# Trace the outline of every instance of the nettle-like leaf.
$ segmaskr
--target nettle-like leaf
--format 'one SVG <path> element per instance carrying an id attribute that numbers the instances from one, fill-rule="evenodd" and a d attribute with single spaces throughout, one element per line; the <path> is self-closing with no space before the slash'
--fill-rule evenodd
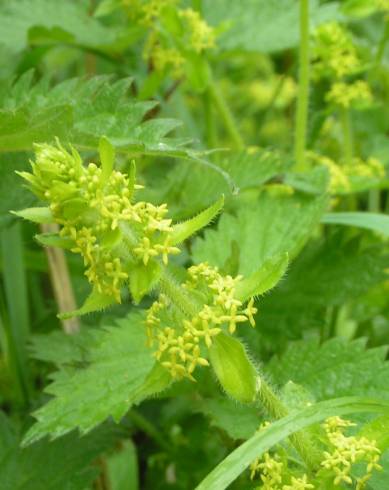
<path id="1" fill-rule="evenodd" d="M 0 43 L 14 53 L 23 50 L 31 44 L 58 42 L 94 49 L 103 49 L 113 45 L 117 38 L 117 32 L 105 26 L 97 19 L 89 15 L 87 3 L 71 0 L 64 2 L 58 2 L 54 0 L 19 0 L 14 2 L 2 2 L 0 10 Z"/>
<path id="2" fill-rule="evenodd" d="M 298 22 L 299 16 L 298 3 L 293 0 L 245 0 L 238 2 L 231 2 L 227 0 L 205 0 L 203 4 L 204 16 L 211 25 L 221 25 L 226 29 L 218 38 L 217 44 L 221 49 L 230 51 L 235 50 L 256 51 L 271 53 L 295 47 L 299 40 Z M 324 22 L 336 19 L 338 15 L 338 2 L 333 2 L 321 6 L 319 0 L 310 1 L 310 19 L 312 28 Z"/>
<path id="3" fill-rule="evenodd" d="M 225 155 L 219 155 L 219 161 L 210 167 L 201 162 L 190 165 L 177 164 L 173 168 L 168 170 L 167 175 L 156 181 L 157 185 L 153 186 L 155 190 L 146 190 L 145 195 L 160 203 L 167 202 L 170 210 L 176 218 L 185 218 L 199 211 L 219 198 L 220 194 L 224 194 L 227 202 L 232 198 L 234 194 L 241 193 L 248 189 L 257 188 L 271 179 L 285 173 L 290 166 L 292 161 L 277 151 L 260 150 L 252 154 L 247 153 L 246 151 L 229 153 Z M 227 177 L 220 172 L 227 173 Z"/>
<path id="4" fill-rule="evenodd" d="M 203 238 L 198 238 L 193 245 L 193 258 L 196 263 L 206 261 L 221 268 L 226 264 L 234 250 L 234 244 L 239 244 L 238 259 L 238 272 L 248 277 L 256 270 L 263 266 L 266 260 L 277 255 L 288 253 L 292 259 L 308 239 L 324 210 L 326 202 L 325 198 L 312 198 L 305 196 L 273 196 L 267 193 L 262 193 L 257 202 L 250 205 L 245 204 L 239 207 L 235 216 L 225 213 L 221 218 L 216 230 L 206 230 Z"/>
<path id="5" fill-rule="evenodd" d="M 144 153 L 157 155 L 188 156 L 188 151 L 182 147 L 183 141 L 170 138 L 166 135 L 179 125 L 179 121 L 161 118 L 145 120 L 147 114 L 157 103 L 146 101 L 140 102 L 130 95 L 131 78 L 122 79 L 115 82 L 109 76 L 97 76 L 88 80 L 70 79 L 50 88 L 46 79 L 32 86 L 32 73 L 27 73 L 13 85 L 7 81 L 0 85 L 0 152 L 32 150 L 32 143 L 51 141 L 57 136 L 63 142 L 69 141 L 78 148 L 95 150 L 98 146 L 101 137 L 106 136 L 113 145 L 121 151 L 131 152 L 135 155 Z"/>
<path id="6" fill-rule="evenodd" d="M 98 474 L 96 465 L 92 464 L 97 457 L 106 450 L 111 448 L 121 433 L 119 427 L 103 426 L 82 438 L 75 434 L 70 434 L 56 441 L 51 442 L 45 440 L 26 448 L 20 448 L 20 438 L 5 415 L 0 412 L 0 460 L 1 490 L 83 490 L 91 484 Z"/>
<path id="7" fill-rule="evenodd" d="M 284 341 L 288 338 L 295 338 L 301 336 L 301 331 L 317 327 L 321 328 L 325 321 L 325 308 L 339 305 L 355 300 L 386 279 L 385 269 L 389 266 L 389 257 L 381 251 L 379 246 L 362 247 L 359 239 L 345 241 L 340 234 L 335 234 L 324 240 L 318 240 L 307 246 L 302 253 L 290 267 L 285 278 L 271 295 L 265 296 L 261 303 L 261 310 L 260 323 L 261 333 L 268 336 L 270 344 L 276 332 L 282 336 Z"/>
<path id="8" fill-rule="evenodd" d="M 234 400 L 227 398 L 215 398 L 213 399 L 203 399 L 196 404 L 195 409 L 199 411 L 210 418 L 213 425 L 226 431 L 231 438 L 236 439 L 249 439 L 259 427 L 261 420 L 260 415 L 261 411 L 258 407 L 239 404 Z"/>
<path id="9" fill-rule="evenodd" d="M 319 400 L 331 399 L 336 397 L 358 395 L 374 398 L 388 399 L 389 362 L 386 361 L 387 347 L 380 347 L 366 350 L 366 341 L 362 339 L 348 342 L 340 338 L 334 338 L 321 345 L 317 340 L 308 340 L 300 341 L 290 344 L 285 353 L 281 357 L 275 356 L 266 367 L 266 371 L 271 375 L 271 379 L 281 387 L 290 380 L 305 387 Z"/>
<path id="10" fill-rule="evenodd" d="M 52 382 L 45 391 L 55 397 L 34 414 L 38 422 L 26 434 L 24 443 L 28 444 L 49 434 L 53 437 L 59 437 L 77 427 L 84 433 L 89 431 L 111 415 L 118 422 L 132 405 L 164 389 L 170 382 L 170 375 L 162 368 L 155 364 L 146 343 L 146 336 L 143 324 L 144 316 L 138 312 L 134 312 L 124 319 L 118 321 L 115 326 L 103 328 L 92 337 L 91 347 L 84 343 L 82 348 L 89 352 L 78 367 L 65 367 L 54 374 Z"/>

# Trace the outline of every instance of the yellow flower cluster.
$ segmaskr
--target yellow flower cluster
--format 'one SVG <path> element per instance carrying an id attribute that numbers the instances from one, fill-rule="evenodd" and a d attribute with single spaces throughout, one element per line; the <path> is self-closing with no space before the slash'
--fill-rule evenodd
<path id="1" fill-rule="evenodd" d="M 352 191 L 352 183 L 359 177 L 374 179 L 380 179 L 385 177 L 385 166 L 376 158 L 370 157 L 365 161 L 359 158 L 355 158 L 349 163 L 342 165 L 338 164 L 328 157 L 311 152 L 307 152 L 307 157 L 314 163 L 325 166 L 328 169 L 330 177 L 329 188 L 330 193 L 340 193 Z"/>
<path id="2" fill-rule="evenodd" d="M 272 457 L 267 451 L 262 458 L 257 458 L 250 466 L 250 479 L 252 480 L 259 474 L 262 482 L 261 489 L 264 490 L 309 490 L 315 487 L 309 482 L 306 473 L 299 477 L 291 476 L 289 479 L 286 465 L 281 461 L 279 456 L 276 452 Z M 289 484 L 282 484 L 283 480 L 287 478 L 289 480 Z"/>
<path id="3" fill-rule="evenodd" d="M 153 62 L 154 67 L 158 72 L 162 72 L 166 69 L 172 69 L 172 76 L 177 78 L 182 75 L 182 67 L 185 61 L 184 57 L 181 54 L 178 49 L 174 48 L 166 48 L 158 44 L 154 44 L 152 48 L 151 55 Z M 149 57 L 150 52 L 149 54 L 147 50 L 145 52 L 145 58 Z"/>
<path id="4" fill-rule="evenodd" d="M 354 46 L 350 37 L 345 29 L 341 27 L 338 23 L 331 22 L 322 25 L 317 28 L 314 34 L 313 39 L 314 43 L 313 48 L 313 76 L 317 79 L 324 77 L 334 78 L 339 79 L 356 72 L 360 69 L 361 64 Z"/>
<path id="5" fill-rule="evenodd" d="M 36 160 L 32 165 L 32 174 L 23 171 L 22 176 L 30 183 L 34 192 L 44 200 L 49 202 L 54 221 L 62 226 L 60 236 L 73 242 L 72 251 L 82 255 L 86 269 L 85 275 L 98 292 L 114 297 L 120 303 L 120 289 L 124 282 L 128 280 L 131 267 L 139 263 L 147 265 L 151 258 L 161 257 L 166 265 L 169 255 L 179 253 L 179 249 L 170 245 L 171 220 L 166 218 L 167 205 L 155 206 L 147 202 L 132 202 L 134 189 L 139 188 L 128 175 L 112 170 L 109 175 L 104 175 L 103 169 L 92 163 L 84 167 L 80 156 L 73 148 L 69 153 L 58 142 L 57 147 L 45 144 L 36 146 Z"/>
<path id="6" fill-rule="evenodd" d="M 215 34 L 213 28 L 211 27 L 203 20 L 198 12 L 189 8 L 180 11 L 179 15 L 187 27 L 189 32 L 189 40 L 191 48 L 196 52 L 199 53 L 207 49 L 213 48 L 215 45 Z"/>
<path id="7" fill-rule="evenodd" d="M 200 307 L 196 308 L 196 315 L 189 315 L 181 311 L 162 294 L 147 312 L 146 325 L 149 344 L 152 348 L 156 343 L 156 351 L 154 355 L 171 374 L 175 378 L 186 377 L 194 381 L 192 374 L 197 366 L 207 366 L 208 362 L 201 352 L 212 346 L 213 338 L 219 334 L 225 324 L 231 334 L 235 332 L 238 323 L 249 321 L 251 325 L 255 326 L 254 316 L 257 311 L 252 297 L 244 309 L 242 302 L 235 298 L 235 288 L 241 277 L 222 276 L 216 268 L 209 266 L 206 262 L 188 268 L 188 279 L 181 286 L 199 300 Z M 173 328 L 169 325 L 179 325 L 179 328 Z"/>
<path id="8" fill-rule="evenodd" d="M 364 80 L 358 80 L 352 83 L 338 82 L 333 83 L 329 91 L 326 96 L 327 101 L 343 108 L 349 108 L 350 106 L 355 104 L 360 105 L 367 105 L 371 104 L 373 97 L 369 86 Z"/>
<path id="9" fill-rule="evenodd" d="M 325 431 L 329 442 L 333 448 L 332 452 L 324 452 L 324 458 L 320 465 L 333 473 L 334 477 L 333 481 L 335 485 L 339 485 L 343 483 L 352 484 L 353 480 L 350 474 L 352 465 L 357 462 L 367 462 L 365 475 L 357 480 L 356 490 L 362 490 L 372 474 L 373 470 L 379 470 L 383 468 L 378 464 L 381 453 L 374 440 L 370 440 L 365 437 L 345 436 L 344 433 L 345 429 L 353 425 L 351 422 L 344 420 L 339 417 L 331 417 L 322 425 Z"/>

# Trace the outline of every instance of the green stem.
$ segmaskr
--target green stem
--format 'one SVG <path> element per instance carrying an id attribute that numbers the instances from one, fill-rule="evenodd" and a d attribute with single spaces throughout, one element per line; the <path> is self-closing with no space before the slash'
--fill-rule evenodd
<path id="1" fill-rule="evenodd" d="M 341 108 L 341 120 L 343 136 L 343 151 L 344 163 L 349 166 L 352 162 L 353 154 L 353 137 L 352 128 L 349 109 L 345 108 Z"/>
<path id="2" fill-rule="evenodd" d="M 162 449 L 169 453 L 171 452 L 171 447 L 167 441 L 165 440 L 163 436 L 153 424 L 145 417 L 141 413 L 134 409 L 130 409 L 132 410 L 128 414 L 128 416 L 134 424 L 146 434 L 156 441 Z"/>
<path id="3" fill-rule="evenodd" d="M 215 81 L 211 79 L 208 88 L 210 94 L 213 100 L 215 106 L 223 122 L 228 133 L 232 140 L 235 149 L 241 150 L 244 149 L 244 143 L 242 138 L 239 133 L 235 119 L 226 102 L 219 87 L 216 85 Z"/>
<path id="4" fill-rule="evenodd" d="M 192 300 L 178 283 L 173 279 L 169 273 L 165 270 L 160 281 L 160 290 L 186 314 L 190 317 L 195 316 L 199 309 L 196 303 Z M 266 382 L 260 374 L 261 382 L 258 394 L 258 399 L 273 418 L 278 419 L 285 417 L 288 413 L 287 409 L 271 388 Z M 317 465 L 316 451 L 305 433 L 297 433 L 291 437 L 291 441 L 309 468 L 313 468 Z"/>
<path id="5" fill-rule="evenodd" d="M 208 89 L 203 96 L 204 107 L 205 123 L 205 140 L 208 148 L 215 148 L 217 145 L 216 140 L 217 142 L 215 127 L 215 122 L 214 118 L 212 100 L 212 96 Z"/>
<path id="6" fill-rule="evenodd" d="M 299 59 L 298 93 L 296 117 L 295 142 L 295 160 L 296 170 L 302 171 L 306 169 L 306 162 L 305 157 L 307 133 L 308 108 L 309 92 L 309 0 L 300 0 L 300 36 Z"/>
<path id="7" fill-rule="evenodd" d="M 387 42 L 389 38 L 389 23 L 386 19 L 385 28 L 383 34 L 378 46 L 375 59 L 375 66 L 378 67 L 381 65 L 385 50 Z"/>

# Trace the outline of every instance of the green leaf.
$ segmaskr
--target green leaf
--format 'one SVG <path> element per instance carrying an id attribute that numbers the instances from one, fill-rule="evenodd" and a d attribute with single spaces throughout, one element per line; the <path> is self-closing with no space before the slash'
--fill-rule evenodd
<path id="1" fill-rule="evenodd" d="M 174 225 L 173 229 L 170 236 L 170 241 L 171 245 L 176 245 L 181 243 L 199 230 L 203 228 L 209 224 L 220 212 L 223 207 L 224 203 L 224 196 L 223 196 L 211 206 L 203 211 L 193 218 L 181 223 Z"/>
<path id="2" fill-rule="evenodd" d="M 260 415 L 260 410 L 254 406 L 242 405 L 233 400 L 226 398 L 211 398 L 202 400 L 196 405 L 196 409 L 211 419 L 211 424 L 226 431 L 231 438 L 236 439 L 247 439 L 252 436 L 259 426 L 262 419 Z"/>
<path id="3" fill-rule="evenodd" d="M 153 288 L 160 278 L 162 269 L 159 263 L 153 260 L 150 260 L 147 265 L 141 264 L 131 269 L 130 276 L 129 284 L 130 292 L 133 298 L 135 304 L 139 304 L 143 297 Z"/>
<path id="4" fill-rule="evenodd" d="M 138 467 L 137 451 L 133 441 L 129 440 L 122 444 L 120 450 L 116 452 L 106 459 L 107 469 L 107 476 L 109 483 L 109 490 L 138 490 L 139 486 Z"/>
<path id="5" fill-rule="evenodd" d="M 67 433 L 77 427 L 84 433 L 89 431 L 111 415 L 118 422 L 131 406 L 167 387 L 171 380 L 170 374 L 158 364 L 155 365 L 150 351 L 146 346 L 146 337 L 142 314 L 134 312 L 124 319 L 118 321 L 115 327 L 104 327 L 94 338 L 90 350 L 86 344 L 84 347 L 89 352 L 86 361 L 78 368 L 62 369 L 54 374 L 52 384 L 47 387 L 46 391 L 55 397 L 33 414 L 37 421 L 24 438 L 24 445 L 30 444 L 48 434 L 55 438 Z"/>
<path id="6" fill-rule="evenodd" d="M 86 299 L 84 303 L 81 307 L 76 310 L 71 311 L 62 313 L 57 315 L 59 319 L 65 320 L 71 318 L 102 310 L 116 303 L 117 302 L 115 298 L 106 294 L 98 292 L 95 288 Z"/>
<path id="7" fill-rule="evenodd" d="M 303 410 L 289 415 L 275 422 L 268 427 L 258 432 L 229 455 L 214 469 L 207 476 L 196 488 L 196 490 L 224 490 L 258 457 L 291 435 L 306 427 L 322 421 L 331 416 L 335 415 L 339 416 L 356 412 L 389 413 L 389 402 L 356 397 L 345 397 L 318 403 Z"/>
<path id="8" fill-rule="evenodd" d="M 97 76 L 88 80 L 82 79 L 70 79 L 62 82 L 50 89 L 46 79 L 30 87 L 31 79 L 22 78 L 13 85 L 7 80 L 0 83 L 0 152 L 28 151 L 32 149 L 33 143 L 48 142 L 57 137 L 64 143 L 68 142 L 81 149 L 95 150 L 98 146 L 101 137 L 105 136 L 117 151 L 130 152 L 135 155 L 144 154 L 177 156 L 189 158 L 196 155 L 182 146 L 188 142 L 167 137 L 169 133 L 179 125 L 178 121 L 167 119 L 146 119 L 146 115 L 157 103 L 148 101 L 140 102 L 130 95 L 131 77 L 112 82 L 109 76 Z"/>
<path id="9" fill-rule="evenodd" d="M 236 289 L 236 297 L 244 302 L 251 297 L 261 295 L 276 286 L 277 284 L 285 273 L 288 265 L 288 254 L 286 253 L 267 259 L 259 270 L 255 272 L 238 283 Z"/>
<path id="10" fill-rule="evenodd" d="M 116 39 L 115 31 L 105 26 L 96 19 L 90 16 L 88 12 L 88 6 L 85 2 L 69 1 L 60 3 L 52 0 L 19 0 L 15 2 L 3 2 L 0 9 L 0 42 L 15 53 L 28 47 L 30 39 L 36 42 L 33 27 L 40 27 L 40 33 L 46 32 L 46 37 L 49 41 L 50 30 L 52 34 L 61 32 L 68 44 L 80 45 L 96 49 L 112 44 Z"/>
<path id="11" fill-rule="evenodd" d="M 275 356 L 265 368 L 275 383 L 282 386 L 290 380 L 305 387 L 319 400 L 327 399 L 340 396 L 349 396 L 356 395 L 389 399 L 387 384 L 389 377 L 389 364 L 386 360 L 387 347 L 380 347 L 366 350 L 364 339 L 359 339 L 352 342 L 348 342 L 340 338 L 334 338 L 321 345 L 317 340 L 305 340 L 290 344 L 286 351 L 281 357 Z"/>
<path id="12" fill-rule="evenodd" d="M 209 351 L 210 361 L 213 369 L 222 387 L 228 395 L 242 403 L 250 403 L 254 401 L 256 395 L 258 378 L 255 367 L 249 359 L 241 342 L 227 334 L 221 333 L 214 338 L 214 339 Z"/>
<path id="13" fill-rule="evenodd" d="M 117 428 L 106 425 L 81 438 L 76 434 L 70 434 L 56 441 L 52 442 L 45 440 L 26 448 L 20 448 L 20 438 L 3 413 L 0 413 L 0 462 L 1 490 L 83 490 L 89 487 L 98 474 L 98 469 L 94 463 L 98 456 L 112 447 L 120 434 Z"/>
<path id="14" fill-rule="evenodd" d="M 233 242 L 238 243 L 240 251 L 239 264 L 239 273 L 249 277 L 253 270 L 260 269 L 268 259 L 277 255 L 288 253 L 292 260 L 312 233 L 324 210 L 326 202 L 325 198 L 312 198 L 305 196 L 272 196 L 267 193 L 263 193 L 255 204 L 249 205 L 240 205 L 235 216 L 224 213 L 219 222 L 216 230 L 206 230 L 203 238 L 197 238 L 193 246 L 192 257 L 196 263 L 207 261 L 211 264 L 222 268 L 229 256 Z"/>
<path id="15" fill-rule="evenodd" d="M 35 238 L 38 242 L 40 244 L 47 247 L 55 247 L 59 248 L 68 249 L 74 247 L 74 241 L 62 237 L 57 233 L 44 233 L 35 235 Z"/>
<path id="16" fill-rule="evenodd" d="M 101 177 L 103 184 L 107 181 L 113 171 L 115 159 L 115 150 L 109 140 L 105 136 L 101 136 L 99 143 L 99 153 L 100 159 L 102 166 L 102 173 Z"/>
<path id="17" fill-rule="evenodd" d="M 225 31 L 218 37 L 217 44 L 222 50 L 234 50 L 257 51 L 265 53 L 271 53 L 296 47 L 299 40 L 299 4 L 293 0 L 245 0 L 238 2 L 231 2 L 227 0 L 205 0 L 203 4 L 204 16 L 211 25 L 217 25 L 221 23 Z M 338 15 L 337 9 L 338 5 L 336 1 L 322 6 L 318 0 L 310 0 L 310 22 L 312 30 L 321 23 L 336 19 Z"/>
<path id="18" fill-rule="evenodd" d="M 340 212 L 338 213 L 331 213 L 325 214 L 322 218 L 321 223 L 350 226 L 372 230 L 381 234 L 385 237 L 389 237 L 389 216 L 383 214 L 364 212 Z"/>
<path id="19" fill-rule="evenodd" d="M 38 224 L 47 223 L 53 223 L 54 219 L 51 211 L 49 207 L 36 207 L 32 208 L 28 208 L 23 210 L 17 211 L 10 211 L 15 215 Z"/>

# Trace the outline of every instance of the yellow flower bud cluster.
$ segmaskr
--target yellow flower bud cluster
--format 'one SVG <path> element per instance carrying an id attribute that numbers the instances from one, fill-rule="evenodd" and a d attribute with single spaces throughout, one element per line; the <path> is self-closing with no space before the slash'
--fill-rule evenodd
<path id="1" fill-rule="evenodd" d="M 353 479 L 350 473 L 353 464 L 357 462 L 366 462 L 366 470 L 364 475 L 357 480 L 356 489 L 362 490 L 371 476 L 373 471 L 383 469 L 378 463 L 381 453 L 374 440 L 370 440 L 365 437 L 346 436 L 344 433 L 345 429 L 353 425 L 351 422 L 344 420 L 339 417 L 331 417 L 324 422 L 323 426 L 332 450 L 331 452 L 327 451 L 323 453 L 324 458 L 321 463 L 324 468 L 332 473 L 334 478 L 332 482 L 336 485 L 353 483 Z"/>
<path id="2" fill-rule="evenodd" d="M 36 145 L 36 159 L 32 166 L 32 174 L 25 172 L 20 173 L 30 184 L 33 192 L 42 199 L 49 202 L 54 221 L 62 226 L 59 236 L 72 242 L 71 251 L 82 255 L 86 269 L 85 275 L 98 292 L 114 297 L 120 303 L 120 287 L 128 280 L 132 267 L 138 264 L 147 265 L 151 259 L 159 257 L 167 265 L 169 255 L 179 253 L 179 249 L 170 245 L 171 226 L 172 220 L 166 218 L 168 210 L 166 205 L 156 206 L 147 202 L 132 202 L 134 189 L 138 188 L 131 177 L 118 171 L 112 170 L 106 176 L 102 168 L 92 163 L 85 167 L 79 154 L 73 147 L 69 153 L 58 142 L 56 146 L 46 144 Z"/>
<path id="3" fill-rule="evenodd" d="M 329 188 L 329 193 L 343 193 L 351 191 L 353 183 L 355 184 L 358 178 L 363 178 L 365 183 L 365 178 L 374 179 L 380 179 L 385 177 L 385 166 L 376 158 L 370 157 L 365 161 L 359 158 L 354 158 L 352 162 L 341 165 L 337 163 L 330 158 L 313 152 L 308 152 L 307 156 L 313 163 L 324 166 L 328 169 L 330 177 Z"/>
<path id="4" fill-rule="evenodd" d="M 182 69 L 185 62 L 185 60 L 178 49 L 174 47 L 168 48 L 161 45 L 157 43 L 156 44 L 148 43 L 144 52 L 144 56 L 147 60 L 150 56 L 154 64 L 153 65 L 154 69 L 159 72 L 162 72 L 167 69 L 171 70 L 171 73 L 174 78 L 179 78 L 183 73 Z M 150 45 L 151 49 L 149 50 Z"/>
<path id="5" fill-rule="evenodd" d="M 348 108 L 353 105 L 362 106 L 366 106 L 372 103 L 373 97 L 369 85 L 363 80 L 358 80 L 352 83 L 338 82 L 333 83 L 330 89 L 326 95 L 326 100 L 331 103 L 344 108 Z"/>
<path id="6" fill-rule="evenodd" d="M 313 36 L 313 77 L 317 79 L 326 77 L 331 78 L 340 79 L 357 71 L 362 67 L 355 48 L 347 31 L 336 22 L 330 22 L 321 25 L 316 30 Z"/>
<path id="7" fill-rule="evenodd" d="M 254 316 L 257 312 L 252 298 L 245 307 L 235 296 L 235 288 L 241 277 L 222 276 L 215 267 L 211 267 L 205 262 L 188 269 L 188 279 L 180 286 L 194 297 L 196 314 L 192 315 L 185 313 L 162 294 L 153 304 L 148 311 L 145 323 L 150 347 L 156 346 L 155 358 L 176 378 L 186 377 L 194 381 L 192 374 L 197 366 L 208 366 L 208 362 L 203 352 L 212 346 L 213 338 L 221 333 L 225 324 L 231 334 L 235 332 L 237 324 L 249 321 L 251 325 L 255 326 Z M 179 326 L 173 329 L 171 325 Z"/>
<path id="8" fill-rule="evenodd" d="M 213 48 L 215 45 L 215 34 L 213 28 L 208 25 L 205 20 L 203 20 L 198 12 L 190 8 L 179 11 L 180 18 L 183 19 L 185 27 L 189 33 L 189 40 L 191 48 L 196 52 L 199 53 L 205 50 Z"/>
<path id="9" fill-rule="evenodd" d="M 250 479 L 253 480 L 259 474 L 262 483 L 260 487 L 263 490 L 309 490 L 315 487 L 309 482 L 306 474 L 297 477 L 295 476 L 290 476 L 287 466 L 284 462 L 282 462 L 280 457 L 276 452 L 272 457 L 267 451 L 262 458 L 257 458 L 250 466 Z M 284 481 L 288 481 L 288 483 L 283 483 Z"/>

